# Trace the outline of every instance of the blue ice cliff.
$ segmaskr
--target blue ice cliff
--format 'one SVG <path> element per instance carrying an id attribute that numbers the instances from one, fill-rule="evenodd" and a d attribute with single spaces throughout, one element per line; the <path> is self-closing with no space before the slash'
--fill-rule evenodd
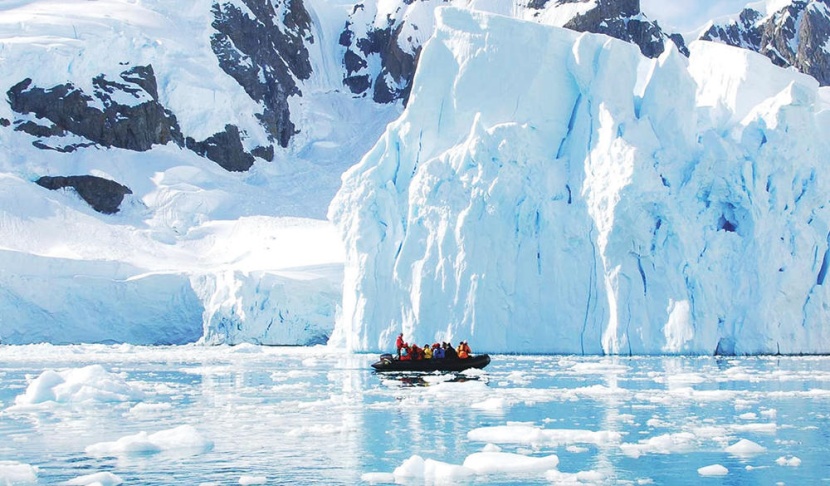
<path id="1" fill-rule="evenodd" d="M 688 59 L 671 46 L 656 60 L 643 57 L 636 46 L 599 36 L 448 7 L 437 12 L 435 33 L 423 48 L 407 108 L 360 163 L 347 172 L 329 211 L 346 244 L 343 308 L 330 342 L 356 350 L 389 349 L 400 330 L 416 342 L 468 338 L 478 349 L 505 352 L 643 354 L 830 353 L 828 282 L 830 224 L 828 175 L 830 129 L 829 92 L 811 77 L 777 67 L 760 54 L 710 42 L 692 42 Z"/>

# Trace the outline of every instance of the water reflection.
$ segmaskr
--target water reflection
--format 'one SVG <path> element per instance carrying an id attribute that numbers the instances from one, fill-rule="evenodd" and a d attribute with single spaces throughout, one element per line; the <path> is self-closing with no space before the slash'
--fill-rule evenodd
<path id="1" fill-rule="evenodd" d="M 393 471 L 413 455 L 457 465 L 492 442 L 505 452 L 536 456 L 557 454 L 562 472 L 594 471 L 607 484 L 652 481 L 657 484 L 697 484 L 699 467 L 720 463 L 729 469 L 728 481 L 745 484 L 762 482 L 817 483 L 830 477 L 830 358 L 588 358 L 568 356 L 497 356 L 481 374 L 377 373 L 369 367 L 374 356 L 348 355 L 323 349 L 231 348 L 145 349 L 92 348 L 41 355 L 37 361 L 7 348 L 1 350 L 0 458 L 40 466 L 42 484 L 53 484 L 97 471 L 109 471 L 134 484 L 198 484 L 203 481 L 234 485 L 244 475 L 265 477 L 269 483 L 358 484 L 365 473 Z M 142 399 L 122 402 L 86 402 L 54 404 L 20 412 L 10 407 L 32 378 L 47 369 L 80 367 L 91 362 L 101 363 L 110 373 L 121 373 L 144 392 Z M 146 431 L 150 433 L 190 424 L 215 444 L 211 451 L 196 454 L 168 453 L 94 458 L 83 452 L 86 446 Z M 543 474 L 476 477 L 475 484 L 549 484 Z M 471 431 L 517 425 L 532 427 L 529 437 L 507 434 L 480 441 L 470 439 Z M 726 454 L 725 449 L 742 438 L 758 443 L 764 451 L 748 458 Z M 781 466 L 776 462 L 781 457 L 799 457 L 799 467 Z"/>
<path id="2" fill-rule="evenodd" d="M 480 381 L 486 384 L 488 383 L 486 376 L 469 376 L 462 373 L 442 373 L 438 374 L 434 373 L 402 372 L 381 372 L 373 371 L 372 373 L 379 381 L 395 381 L 400 383 L 404 387 L 424 387 L 436 385 L 443 383 L 464 383 L 470 381 Z"/>

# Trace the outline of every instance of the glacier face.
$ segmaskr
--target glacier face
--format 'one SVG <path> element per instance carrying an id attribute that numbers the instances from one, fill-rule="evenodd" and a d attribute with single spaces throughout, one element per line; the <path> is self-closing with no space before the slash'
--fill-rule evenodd
<path id="1" fill-rule="evenodd" d="M 830 330 L 824 324 L 830 309 L 826 284 L 830 235 L 827 182 L 828 92 L 810 77 L 775 67 L 759 54 L 707 42 L 692 43 L 688 60 L 671 47 L 656 61 L 642 57 L 635 46 L 602 37 L 447 7 L 438 11 L 435 34 L 423 48 L 408 107 L 360 163 L 347 172 L 329 211 L 346 244 L 343 308 L 330 343 L 356 350 L 389 349 L 400 330 L 413 342 L 470 339 L 474 349 L 503 352 L 685 354 L 830 353 Z"/>

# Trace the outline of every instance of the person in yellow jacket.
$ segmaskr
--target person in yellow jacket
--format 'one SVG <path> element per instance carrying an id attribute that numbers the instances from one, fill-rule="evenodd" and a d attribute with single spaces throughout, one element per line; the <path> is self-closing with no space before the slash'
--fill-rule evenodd
<path id="1" fill-rule="evenodd" d="M 423 347 L 424 355 L 424 359 L 432 359 L 433 356 L 433 352 L 430 346 L 428 344 Z"/>

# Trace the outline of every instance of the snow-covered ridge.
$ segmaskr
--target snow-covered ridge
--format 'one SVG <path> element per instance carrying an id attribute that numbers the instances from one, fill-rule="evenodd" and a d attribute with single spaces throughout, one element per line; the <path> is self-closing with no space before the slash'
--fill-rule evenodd
<path id="1" fill-rule="evenodd" d="M 479 349 L 521 352 L 672 354 L 830 353 L 826 280 L 830 218 L 823 156 L 827 151 L 829 113 L 821 100 L 827 95 L 811 77 L 777 68 L 759 54 L 707 42 L 693 43 L 689 61 L 671 48 L 657 60 L 646 59 L 629 43 L 449 7 L 439 11 L 435 36 L 425 45 L 407 109 L 362 161 L 348 172 L 329 213 L 343 235 L 347 250 L 343 311 L 331 342 L 357 350 L 389 349 L 400 329 L 415 341 L 471 339 Z"/>

